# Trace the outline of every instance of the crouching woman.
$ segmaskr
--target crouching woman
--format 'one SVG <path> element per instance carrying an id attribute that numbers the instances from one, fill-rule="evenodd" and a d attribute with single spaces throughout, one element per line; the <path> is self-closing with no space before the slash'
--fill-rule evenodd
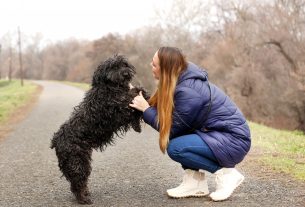
<path id="1" fill-rule="evenodd" d="M 209 195 L 214 201 L 218 201 L 228 199 L 233 192 L 244 180 L 244 176 L 235 169 L 235 165 L 241 162 L 249 151 L 251 143 L 250 136 L 250 131 L 245 118 L 242 113 L 233 101 L 220 89 L 215 85 L 208 81 L 208 77 L 207 72 L 191 62 L 187 62 L 183 54 L 178 48 L 168 47 L 161 47 L 155 54 L 151 62 L 152 72 L 155 79 L 159 80 L 157 90 L 148 102 L 144 99 L 142 95 L 135 97 L 130 106 L 144 112 L 144 121 L 155 129 L 159 131 L 159 142 L 160 148 L 163 153 L 167 152 L 170 158 L 175 161 L 180 163 L 185 171 L 183 181 L 178 187 L 167 190 L 168 196 L 177 198 L 208 195 L 209 193 L 205 172 L 216 173 L 216 191 Z"/>

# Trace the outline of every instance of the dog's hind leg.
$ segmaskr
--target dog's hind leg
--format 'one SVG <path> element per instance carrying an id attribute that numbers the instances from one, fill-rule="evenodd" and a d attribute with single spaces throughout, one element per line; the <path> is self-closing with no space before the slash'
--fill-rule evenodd
<path id="1" fill-rule="evenodd" d="M 87 184 L 88 184 L 88 179 L 86 180 L 82 180 L 81 182 L 77 183 L 77 181 L 71 180 L 71 191 L 75 196 L 77 200 L 78 203 L 83 204 L 91 204 L 93 203 L 90 197 L 91 197 Z"/>
<path id="2" fill-rule="evenodd" d="M 65 161 L 64 163 L 66 163 L 61 168 L 64 175 L 71 184 L 71 191 L 75 196 L 79 204 L 92 204 L 92 202 L 90 198 L 90 193 L 88 187 L 88 179 L 90 175 L 91 171 L 91 160 L 92 150 L 88 151 L 80 150 L 74 150 L 68 157 Z"/>

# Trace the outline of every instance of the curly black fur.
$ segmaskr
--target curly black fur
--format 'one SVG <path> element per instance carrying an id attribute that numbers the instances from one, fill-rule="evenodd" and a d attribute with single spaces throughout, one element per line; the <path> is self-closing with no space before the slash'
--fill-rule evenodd
<path id="1" fill-rule="evenodd" d="M 141 132 L 141 128 L 142 112 L 131 108 L 129 105 L 135 96 L 137 96 L 141 90 L 145 98 L 148 99 L 147 94 L 143 88 L 137 87 L 130 89 L 129 85 L 135 73 L 135 69 L 122 55 L 117 55 L 108 59 L 98 67 L 93 76 L 92 87 L 85 95 L 84 99 L 79 105 L 75 107 L 73 112 L 70 117 L 60 128 L 54 135 L 51 144 L 51 148 L 55 148 L 56 153 L 61 171 L 65 177 L 71 184 L 71 192 L 75 195 L 78 202 L 82 204 L 91 204 L 90 194 L 87 185 L 89 176 L 91 172 L 91 161 L 92 149 L 100 149 L 102 152 L 106 146 L 113 143 L 115 136 L 120 136 L 125 134 L 131 127 L 137 132 Z"/>

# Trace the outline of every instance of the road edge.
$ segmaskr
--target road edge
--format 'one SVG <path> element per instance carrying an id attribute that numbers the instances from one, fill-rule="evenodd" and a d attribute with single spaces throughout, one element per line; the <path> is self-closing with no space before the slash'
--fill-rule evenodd
<path id="1" fill-rule="evenodd" d="M 43 86 L 42 86 L 31 81 L 29 81 L 33 84 L 37 86 L 37 87 L 34 92 L 35 93 L 32 93 L 30 98 L 29 99 L 24 105 L 19 107 L 12 113 L 8 119 L 8 120 L 1 124 L 0 129 L 0 143 L 5 140 L 5 139 L 12 131 L 16 125 L 25 119 L 33 109 L 38 102 L 38 100 L 43 90 Z"/>

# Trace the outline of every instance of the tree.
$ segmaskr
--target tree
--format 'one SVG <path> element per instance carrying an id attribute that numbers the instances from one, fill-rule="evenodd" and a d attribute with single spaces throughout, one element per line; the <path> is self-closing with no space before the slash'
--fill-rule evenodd
<path id="1" fill-rule="evenodd" d="M 219 4 L 220 10 L 225 11 L 227 15 L 223 17 L 225 23 L 223 29 L 222 36 L 212 49 L 211 53 L 205 61 L 212 69 L 213 73 L 213 77 L 229 94 L 236 101 L 248 118 L 252 120 L 281 128 L 294 129 L 304 129 L 304 106 L 304 73 L 303 69 L 304 61 L 304 26 L 300 24 L 304 21 L 304 6 L 301 1 L 291 1 L 277 0 L 274 4 L 258 3 L 251 2 L 251 6 L 240 4 L 235 4 L 237 1 L 226 1 L 226 4 Z"/>

